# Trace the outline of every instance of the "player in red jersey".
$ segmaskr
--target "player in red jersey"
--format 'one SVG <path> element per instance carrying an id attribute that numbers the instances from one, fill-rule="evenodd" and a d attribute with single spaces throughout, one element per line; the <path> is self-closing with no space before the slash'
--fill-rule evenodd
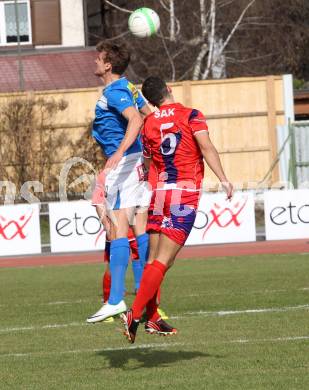
<path id="1" fill-rule="evenodd" d="M 204 172 L 203 158 L 216 175 L 222 184 L 229 200 L 233 195 L 233 187 L 226 177 L 223 170 L 218 153 L 209 137 L 207 124 L 204 116 L 200 111 L 185 107 L 179 103 L 175 103 L 173 96 L 170 89 L 163 80 L 157 77 L 150 77 L 143 82 L 142 93 L 148 101 L 160 109 L 147 116 L 144 124 L 143 135 L 144 157 L 154 164 L 157 176 L 157 182 L 154 189 L 148 216 L 147 231 L 150 235 L 150 251 L 148 261 L 142 276 L 140 287 L 131 309 L 121 315 L 125 330 L 125 334 L 130 342 L 134 342 L 141 315 L 146 306 L 148 320 L 145 325 L 146 332 L 167 335 L 177 334 L 177 330 L 161 319 L 157 310 L 156 295 L 164 278 L 166 272 L 172 265 L 178 252 L 184 244 L 193 226 L 196 215 Z"/>

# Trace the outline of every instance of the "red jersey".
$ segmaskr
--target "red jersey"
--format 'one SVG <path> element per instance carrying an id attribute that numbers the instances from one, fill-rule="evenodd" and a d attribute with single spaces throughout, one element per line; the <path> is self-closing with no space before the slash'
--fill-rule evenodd
<path id="1" fill-rule="evenodd" d="M 179 188 L 200 189 L 204 174 L 203 156 L 197 143 L 194 136 L 198 133 L 204 131 L 208 131 L 208 127 L 204 116 L 200 111 L 185 107 L 179 103 L 173 103 L 161 106 L 159 111 L 155 111 L 146 117 L 142 133 L 143 153 L 145 158 L 152 158 L 156 172 L 157 189 L 168 189 Z"/>

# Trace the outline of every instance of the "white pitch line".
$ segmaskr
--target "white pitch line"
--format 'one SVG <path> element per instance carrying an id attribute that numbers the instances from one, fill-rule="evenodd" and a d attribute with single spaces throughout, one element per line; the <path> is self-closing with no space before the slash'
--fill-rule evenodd
<path id="1" fill-rule="evenodd" d="M 292 306 L 277 308 L 248 309 L 244 310 L 228 311 L 204 311 L 186 312 L 179 316 L 170 316 L 170 319 L 182 319 L 193 316 L 200 316 L 204 317 L 217 316 L 223 316 L 243 314 L 253 314 L 268 313 L 285 312 L 297 310 L 309 309 L 309 305 L 301 305 L 297 306 Z M 71 322 L 73 323 L 61 324 L 50 324 L 39 326 L 17 327 L 12 327 L 0 328 L 0 333 L 7 333 L 23 331 L 41 330 L 50 329 L 54 329 L 70 327 L 87 326 L 91 326 L 85 322 Z"/>
<path id="2" fill-rule="evenodd" d="M 305 340 L 309 340 L 309 336 L 297 336 L 293 337 L 281 337 L 277 338 L 261 339 L 242 339 L 229 341 L 228 343 L 250 343 L 269 342 L 279 342 L 292 341 Z"/>
<path id="3" fill-rule="evenodd" d="M 216 311 L 218 312 L 207 311 L 187 312 L 182 316 L 171 316 L 170 318 L 174 319 L 183 318 L 187 316 L 224 316 L 228 315 L 249 314 L 263 313 L 270 312 L 283 312 L 302 309 L 309 309 L 309 305 L 301 305 L 297 306 L 293 306 L 277 308 L 272 308 L 250 309 L 242 310 L 230 311 Z"/>
<path id="4" fill-rule="evenodd" d="M 109 352 L 113 352 L 129 350 L 147 349 L 154 348 L 152 349 L 161 348 L 167 348 L 171 346 L 182 346 L 186 344 L 182 343 L 175 342 L 177 343 L 145 344 L 137 345 L 124 347 L 120 347 L 112 348 L 112 347 L 101 349 L 84 349 L 72 350 L 62 351 L 40 352 L 18 353 L 0 354 L 0 358 L 7 357 L 19 357 L 40 356 L 50 355 L 69 354 L 92 353 Z"/>
<path id="5" fill-rule="evenodd" d="M 49 302 L 46 304 L 40 304 L 43 305 L 60 305 L 73 304 L 77 304 L 89 302 L 90 301 L 84 300 L 83 300 L 79 299 L 81 300 L 71 301 L 61 301 Z"/>
<path id="6" fill-rule="evenodd" d="M 262 290 L 248 291 L 244 291 L 243 294 L 251 294 L 249 295 L 258 294 L 269 294 L 283 292 L 287 292 L 304 291 L 308 291 L 309 289 L 309 287 L 303 287 L 305 288 L 291 289 L 272 289 L 274 290 L 268 289 Z M 197 293 L 187 294 L 186 297 L 198 297 L 202 295 L 208 295 L 210 294 L 206 292 L 204 293 Z M 215 292 L 217 293 L 213 293 L 213 295 L 218 296 L 226 294 L 223 292 Z"/>
<path id="7" fill-rule="evenodd" d="M 0 328 L 0 333 L 5 333 L 34 330 L 54 329 L 61 328 L 71 327 L 78 326 L 83 326 L 87 324 L 85 323 L 71 322 L 73 323 L 61 324 L 49 324 L 41 326 L 18 327 L 8 328 Z"/>
<path id="8" fill-rule="evenodd" d="M 83 349 L 62 351 L 38 352 L 18 353 L 0 354 L 0 358 L 20 357 L 45 356 L 53 355 L 70 354 L 96 353 L 105 352 L 113 352 L 129 350 L 148 349 L 164 348 L 194 345 L 191 343 L 172 343 L 156 344 L 144 344 L 125 347 L 119 347 L 113 348 L 111 347 L 103 349 Z M 258 339 L 248 339 L 230 340 L 222 343 L 225 344 L 233 344 L 237 343 L 244 344 L 250 343 L 257 344 L 259 343 L 282 342 L 309 340 L 309 336 L 289 336 L 291 337 L 286 337 Z M 203 342 L 198 345 L 209 345 Z M 132 357 L 134 358 L 134 354 Z"/>
<path id="9" fill-rule="evenodd" d="M 5 307 L 10 307 L 15 306 L 13 307 L 28 306 L 45 306 L 56 305 L 54 306 L 61 305 L 70 305 L 86 303 L 91 303 L 94 301 L 91 299 L 78 299 L 80 300 L 70 301 L 55 301 L 40 303 L 29 303 L 25 302 L 13 304 L 9 304 L 5 305 L 4 304 L 0 305 L 0 306 Z"/>

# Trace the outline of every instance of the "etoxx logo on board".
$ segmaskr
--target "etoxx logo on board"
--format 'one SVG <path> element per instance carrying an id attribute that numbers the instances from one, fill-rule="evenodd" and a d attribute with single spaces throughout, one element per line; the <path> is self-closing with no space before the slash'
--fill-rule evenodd
<path id="1" fill-rule="evenodd" d="M 50 232 L 51 248 L 51 252 L 61 252 L 84 251 L 100 250 L 105 248 L 105 233 L 96 212 L 96 209 L 87 201 L 74 201 L 70 202 L 61 202 L 49 203 Z"/>

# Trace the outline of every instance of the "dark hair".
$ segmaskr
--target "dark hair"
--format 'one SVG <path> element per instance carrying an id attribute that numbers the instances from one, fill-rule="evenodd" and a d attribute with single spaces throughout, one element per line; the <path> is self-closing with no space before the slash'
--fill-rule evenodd
<path id="1" fill-rule="evenodd" d="M 164 80 L 159 77 L 154 76 L 150 76 L 143 82 L 142 89 L 142 93 L 147 100 L 153 105 L 157 107 L 159 107 L 167 96 L 169 95 L 169 92 L 166 84 Z"/>
<path id="2" fill-rule="evenodd" d="M 111 63 L 112 67 L 112 73 L 122 75 L 126 69 L 130 61 L 130 54 L 126 47 L 123 44 L 122 46 L 110 43 L 111 42 L 102 41 L 97 44 L 96 49 L 99 52 L 105 52 L 105 61 Z"/>

